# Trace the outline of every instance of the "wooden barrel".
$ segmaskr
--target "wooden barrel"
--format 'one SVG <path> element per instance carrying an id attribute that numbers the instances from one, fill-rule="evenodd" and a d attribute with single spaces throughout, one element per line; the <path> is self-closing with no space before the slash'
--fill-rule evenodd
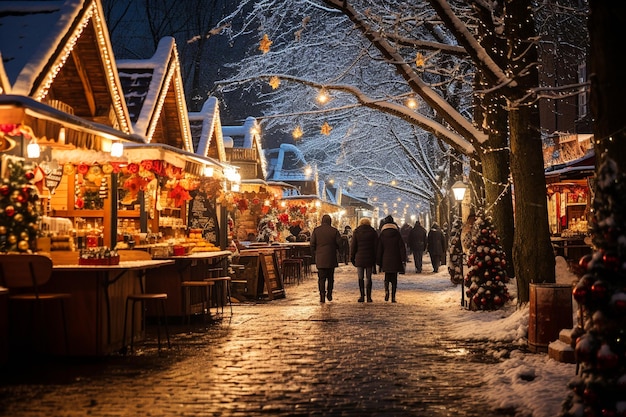
<path id="1" fill-rule="evenodd" d="M 548 348 L 548 344 L 558 339 L 560 330 L 573 327 L 572 294 L 572 288 L 570 285 L 558 284 L 538 284 L 530 283 L 530 305 L 528 329 L 528 337 L 529 349 L 534 352 L 547 352 Z"/>

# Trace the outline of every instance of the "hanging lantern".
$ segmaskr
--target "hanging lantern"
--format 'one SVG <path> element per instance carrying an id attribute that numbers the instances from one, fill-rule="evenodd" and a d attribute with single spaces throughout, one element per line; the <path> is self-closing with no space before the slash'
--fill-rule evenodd
<path id="1" fill-rule="evenodd" d="M 269 84 L 274 90 L 278 88 L 280 85 L 280 79 L 276 76 L 272 76 L 270 79 Z"/>
<path id="2" fill-rule="evenodd" d="M 298 125 L 292 132 L 292 134 L 293 138 L 297 140 L 301 138 L 303 136 L 303 132 L 301 127 Z"/>
<path id="3" fill-rule="evenodd" d="M 415 62 L 417 67 L 424 67 L 425 63 L 425 61 L 423 55 L 422 56 L 421 52 L 417 52 Z"/>
<path id="4" fill-rule="evenodd" d="M 332 127 L 327 123 L 329 122 L 324 122 L 324 123 L 321 127 L 321 131 L 320 129 L 321 134 L 328 136 L 330 133 L 332 129 Z"/>
<path id="5" fill-rule="evenodd" d="M 258 49 L 264 53 L 262 54 L 268 53 L 273 42 L 270 40 L 267 34 L 264 34 L 260 42 L 260 45 Z"/>

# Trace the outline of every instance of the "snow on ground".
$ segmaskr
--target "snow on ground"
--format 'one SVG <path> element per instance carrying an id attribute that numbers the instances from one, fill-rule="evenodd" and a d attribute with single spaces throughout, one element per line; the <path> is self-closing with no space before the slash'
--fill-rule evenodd
<path id="1" fill-rule="evenodd" d="M 499 342 L 521 347 L 512 351 L 499 348 L 494 344 L 494 351 L 489 353 L 502 360 L 490 368 L 491 372 L 484 374 L 485 390 L 485 401 L 494 402 L 494 408 L 518 409 L 517 417 L 552 417 L 559 414 L 562 402 L 568 394 L 567 384 L 575 375 L 575 365 L 561 363 L 550 359 L 546 353 L 530 353 L 527 348 L 527 336 L 529 313 L 528 303 L 519 309 L 516 304 L 517 289 L 514 279 L 508 285 L 508 289 L 514 300 L 498 311 L 469 311 L 460 306 L 461 288 L 451 284 L 447 268 L 443 267 L 435 274 L 431 272 L 430 264 L 425 253 L 424 260 L 424 274 L 417 275 L 411 274 L 406 278 L 419 277 L 415 280 L 411 279 L 411 289 L 425 291 L 419 295 L 424 304 L 432 307 L 434 315 L 445 322 L 446 336 L 451 339 Z M 556 272 L 557 282 L 570 284 L 577 278 L 568 271 L 564 258 L 557 258 Z M 347 269 L 341 268 L 336 271 L 341 275 L 349 273 Z M 354 276 L 354 270 L 350 269 L 349 275 Z"/>

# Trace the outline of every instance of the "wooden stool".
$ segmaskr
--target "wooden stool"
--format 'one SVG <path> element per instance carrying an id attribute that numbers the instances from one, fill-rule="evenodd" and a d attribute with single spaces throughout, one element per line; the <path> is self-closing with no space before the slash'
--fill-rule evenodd
<path id="1" fill-rule="evenodd" d="M 135 319 L 135 304 L 140 303 L 143 310 L 144 302 L 152 300 L 160 301 L 161 311 L 158 318 L 157 325 L 158 349 L 161 350 L 161 338 L 160 333 L 161 319 L 163 319 L 164 323 L 168 346 L 168 348 L 171 348 L 169 334 L 165 304 L 167 297 L 167 293 L 140 293 L 128 295 L 126 301 L 122 347 L 125 354 L 126 350 L 126 334 L 128 310 L 129 305 L 132 301 L 131 330 L 130 347 L 131 353 L 134 349 Z M 145 314 L 142 318 L 145 327 Z"/>
<path id="2" fill-rule="evenodd" d="M 300 283 L 302 276 L 301 270 L 302 272 L 303 263 L 302 259 L 296 258 L 289 258 L 282 261 L 283 283 L 291 282 L 295 281 L 298 285 Z"/>
<path id="3" fill-rule="evenodd" d="M 227 301 L 230 305 L 231 317 L 232 315 L 231 288 L 230 290 L 231 277 L 227 276 L 223 276 L 221 277 L 207 278 L 203 281 L 216 285 L 220 287 L 215 290 L 216 306 L 216 311 L 217 309 L 218 303 L 221 304 L 221 310 L 223 315 L 224 304 L 225 305 Z"/>
<path id="4" fill-rule="evenodd" d="M 198 289 L 202 290 L 200 294 L 201 298 L 203 319 L 206 311 L 208 311 L 210 315 L 210 302 L 213 285 L 214 287 L 214 282 L 202 281 L 182 281 L 181 286 L 184 292 L 183 297 L 185 319 L 188 319 L 188 323 L 192 322 L 190 318 L 192 314 L 191 307 L 191 297 L 192 289 Z"/>

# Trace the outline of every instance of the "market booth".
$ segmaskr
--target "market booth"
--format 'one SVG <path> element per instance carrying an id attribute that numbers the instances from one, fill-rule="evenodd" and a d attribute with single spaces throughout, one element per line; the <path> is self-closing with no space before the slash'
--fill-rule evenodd
<path id="1" fill-rule="evenodd" d="M 583 256 L 591 252 L 590 239 L 588 229 L 588 222 L 591 215 L 591 207 L 595 165 L 595 157 L 592 151 L 584 157 L 567 163 L 554 166 L 546 171 L 547 194 L 548 204 L 548 216 L 553 247 L 557 256 L 562 256 L 572 262 L 577 262 Z"/>

